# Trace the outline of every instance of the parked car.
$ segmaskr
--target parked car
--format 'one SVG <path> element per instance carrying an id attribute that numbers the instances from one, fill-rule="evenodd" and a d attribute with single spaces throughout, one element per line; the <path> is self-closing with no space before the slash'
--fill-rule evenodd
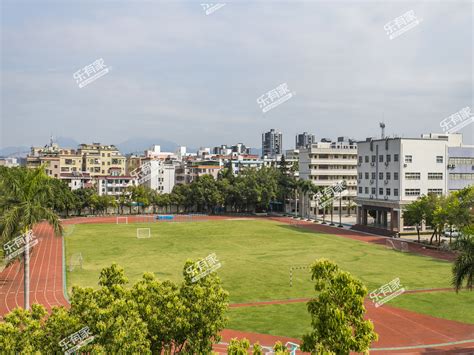
<path id="1" fill-rule="evenodd" d="M 446 229 L 443 234 L 444 234 L 445 237 L 450 237 L 457 238 L 460 234 L 460 232 L 456 229 L 450 230 Z"/>

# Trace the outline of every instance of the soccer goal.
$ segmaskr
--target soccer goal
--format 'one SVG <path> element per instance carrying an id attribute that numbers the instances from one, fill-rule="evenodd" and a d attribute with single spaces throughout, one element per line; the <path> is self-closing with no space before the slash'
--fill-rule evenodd
<path id="1" fill-rule="evenodd" d="M 120 223 L 124 224 L 122 223 L 128 224 L 128 217 L 121 217 L 117 216 L 116 219 L 116 224 L 120 224 Z"/>
<path id="2" fill-rule="evenodd" d="M 141 239 L 145 238 L 149 238 L 151 237 L 151 233 L 150 228 L 137 228 L 137 238 Z"/>
<path id="3" fill-rule="evenodd" d="M 69 271 L 73 271 L 78 268 L 82 270 L 83 258 L 81 253 L 76 253 L 72 255 L 69 262 Z"/>
<path id="4" fill-rule="evenodd" d="M 386 239 L 386 247 L 391 249 L 403 252 L 408 252 L 409 250 L 409 245 L 408 243 L 404 241 L 400 241 L 391 239 Z"/>

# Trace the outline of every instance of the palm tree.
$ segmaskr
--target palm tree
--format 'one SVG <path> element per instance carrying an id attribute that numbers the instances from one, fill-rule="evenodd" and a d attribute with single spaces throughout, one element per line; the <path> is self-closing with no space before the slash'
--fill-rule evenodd
<path id="1" fill-rule="evenodd" d="M 461 289 L 464 281 L 466 282 L 466 288 L 472 291 L 474 284 L 474 227 L 465 228 L 463 235 L 458 237 L 455 243 L 455 248 L 460 252 L 455 261 L 452 268 L 453 277 L 452 278 L 452 284 L 457 293 Z"/>
<path id="2" fill-rule="evenodd" d="M 40 167 L 35 169 L 19 168 L 4 168 L 0 170 L 0 182 L 1 188 L 4 192 L 0 197 L 0 208 L 1 214 L 0 218 L 1 236 L 3 243 L 16 237 L 19 233 L 24 234 L 33 228 L 33 226 L 40 222 L 45 221 L 52 226 L 56 235 L 62 235 L 62 227 L 59 218 L 52 209 L 48 207 L 54 199 L 53 189 L 53 185 L 50 178 L 45 174 L 44 167 Z M 30 278 L 29 265 L 30 257 L 28 244 L 26 244 L 24 254 L 24 308 L 29 310 L 29 284 Z"/>

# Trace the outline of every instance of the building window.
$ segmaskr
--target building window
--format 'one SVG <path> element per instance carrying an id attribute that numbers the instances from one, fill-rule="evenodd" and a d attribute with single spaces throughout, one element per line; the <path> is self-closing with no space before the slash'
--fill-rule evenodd
<path id="1" fill-rule="evenodd" d="M 367 172 L 365 172 L 365 179 L 368 180 L 369 178 L 369 173 Z"/>
<path id="2" fill-rule="evenodd" d="M 436 156 L 436 162 L 439 163 L 443 163 L 443 156 Z"/>
<path id="3" fill-rule="evenodd" d="M 443 173 L 428 173 L 428 180 L 442 180 L 443 178 Z"/>
<path id="4" fill-rule="evenodd" d="M 383 180 L 384 175 L 383 172 L 380 172 L 379 175 L 379 180 Z"/>
<path id="5" fill-rule="evenodd" d="M 405 195 L 408 196 L 419 196 L 420 194 L 420 189 L 405 189 Z"/>
<path id="6" fill-rule="evenodd" d="M 399 194 L 398 190 L 396 187 L 394 190 L 394 196 L 398 196 Z"/>
<path id="7" fill-rule="evenodd" d="M 398 154 L 394 154 L 394 162 L 398 162 L 399 160 L 399 155 Z"/>
<path id="8" fill-rule="evenodd" d="M 421 174 L 418 172 L 406 172 L 405 175 L 405 179 L 410 180 L 420 180 Z"/>
<path id="9" fill-rule="evenodd" d="M 376 156 L 374 155 L 372 155 L 371 160 L 374 164 L 376 161 Z"/>
<path id="10" fill-rule="evenodd" d="M 371 178 L 372 180 L 376 180 L 376 173 L 374 172 L 371 173 Z"/>
<path id="11" fill-rule="evenodd" d="M 359 172 L 358 174 L 358 178 L 361 179 L 362 179 L 362 172 Z"/>
<path id="12" fill-rule="evenodd" d="M 394 180 L 398 180 L 399 178 L 399 173 L 398 172 L 394 172 Z"/>
<path id="13" fill-rule="evenodd" d="M 379 195 L 383 195 L 383 188 L 379 188 Z"/>
<path id="14" fill-rule="evenodd" d="M 405 163 L 412 163 L 412 155 L 405 155 Z"/>
<path id="15" fill-rule="evenodd" d="M 386 161 L 387 163 L 391 161 L 391 156 L 392 155 L 388 154 L 386 156 Z"/>
<path id="16" fill-rule="evenodd" d="M 386 195 L 389 196 L 391 195 L 391 189 L 390 188 L 386 188 Z"/>
<path id="17" fill-rule="evenodd" d="M 468 173 L 450 173 L 449 176 L 451 180 L 474 180 L 474 174 Z"/>
<path id="18" fill-rule="evenodd" d="M 362 190 L 363 190 L 361 186 L 358 187 L 358 191 L 361 195 L 362 194 Z"/>
<path id="19" fill-rule="evenodd" d="M 376 193 L 376 188 L 371 188 L 371 192 L 374 196 Z"/>
<path id="20" fill-rule="evenodd" d="M 441 189 L 428 189 L 428 194 L 442 195 L 443 194 L 443 190 Z"/>
<path id="21" fill-rule="evenodd" d="M 365 158 L 365 163 L 368 163 L 369 161 L 369 156 L 366 155 Z"/>
<path id="22" fill-rule="evenodd" d="M 391 173 L 390 172 L 386 172 L 386 180 L 391 180 Z"/>
<path id="23" fill-rule="evenodd" d="M 362 163 L 363 158 L 361 157 L 363 156 L 359 156 L 358 158 L 358 162 L 361 163 Z"/>
<path id="24" fill-rule="evenodd" d="M 379 162 L 383 162 L 384 158 L 384 156 L 383 155 L 379 155 Z"/>
<path id="25" fill-rule="evenodd" d="M 368 194 L 369 193 L 369 189 L 370 188 L 366 187 L 363 189 L 365 190 L 365 194 Z"/>

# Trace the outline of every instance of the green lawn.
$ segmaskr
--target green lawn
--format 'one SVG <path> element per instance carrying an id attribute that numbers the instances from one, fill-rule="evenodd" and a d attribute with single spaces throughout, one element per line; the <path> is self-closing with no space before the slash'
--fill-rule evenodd
<path id="1" fill-rule="evenodd" d="M 87 224 L 77 225 L 70 235 L 66 237 L 66 255 L 67 261 L 73 253 L 81 253 L 83 257 L 83 269 L 67 272 L 67 285 L 96 286 L 100 270 L 115 261 L 123 266 L 131 282 L 135 282 L 146 271 L 152 271 L 161 279 L 181 280 L 182 270 L 185 260 L 203 258 L 215 251 L 223 267 L 217 271 L 226 289 L 230 291 L 231 302 L 243 302 L 307 297 L 311 297 L 314 293 L 308 270 L 299 270 L 294 273 L 293 287 L 289 287 L 289 266 L 308 265 L 318 258 L 325 257 L 335 261 L 342 268 L 357 276 L 372 290 L 398 277 L 405 289 L 450 287 L 451 264 L 444 261 L 392 251 L 380 246 L 363 243 L 345 238 L 309 232 L 276 222 L 263 220 L 245 221 L 224 221 L 175 223 L 127 224 Z M 450 319 L 459 319 L 460 315 L 458 305 L 474 303 L 474 293 L 460 296 L 453 293 L 446 293 L 437 308 L 443 308 L 444 312 L 421 302 L 428 294 L 407 296 L 399 306 L 405 308 Z M 231 311 L 231 324 L 244 324 L 246 312 L 267 312 L 264 307 L 253 307 L 248 310 Z M 136 227 L 150 227 L 153 236 L 149 239 L 136 239 Z M 266 317 L 266 328 L 278 327 L 273 317 Z M 283 331 L 292 327 L 283 321 L 281 325 Z M 298 309 L 297 305 L 290 305 L 289 309 Z"/>

